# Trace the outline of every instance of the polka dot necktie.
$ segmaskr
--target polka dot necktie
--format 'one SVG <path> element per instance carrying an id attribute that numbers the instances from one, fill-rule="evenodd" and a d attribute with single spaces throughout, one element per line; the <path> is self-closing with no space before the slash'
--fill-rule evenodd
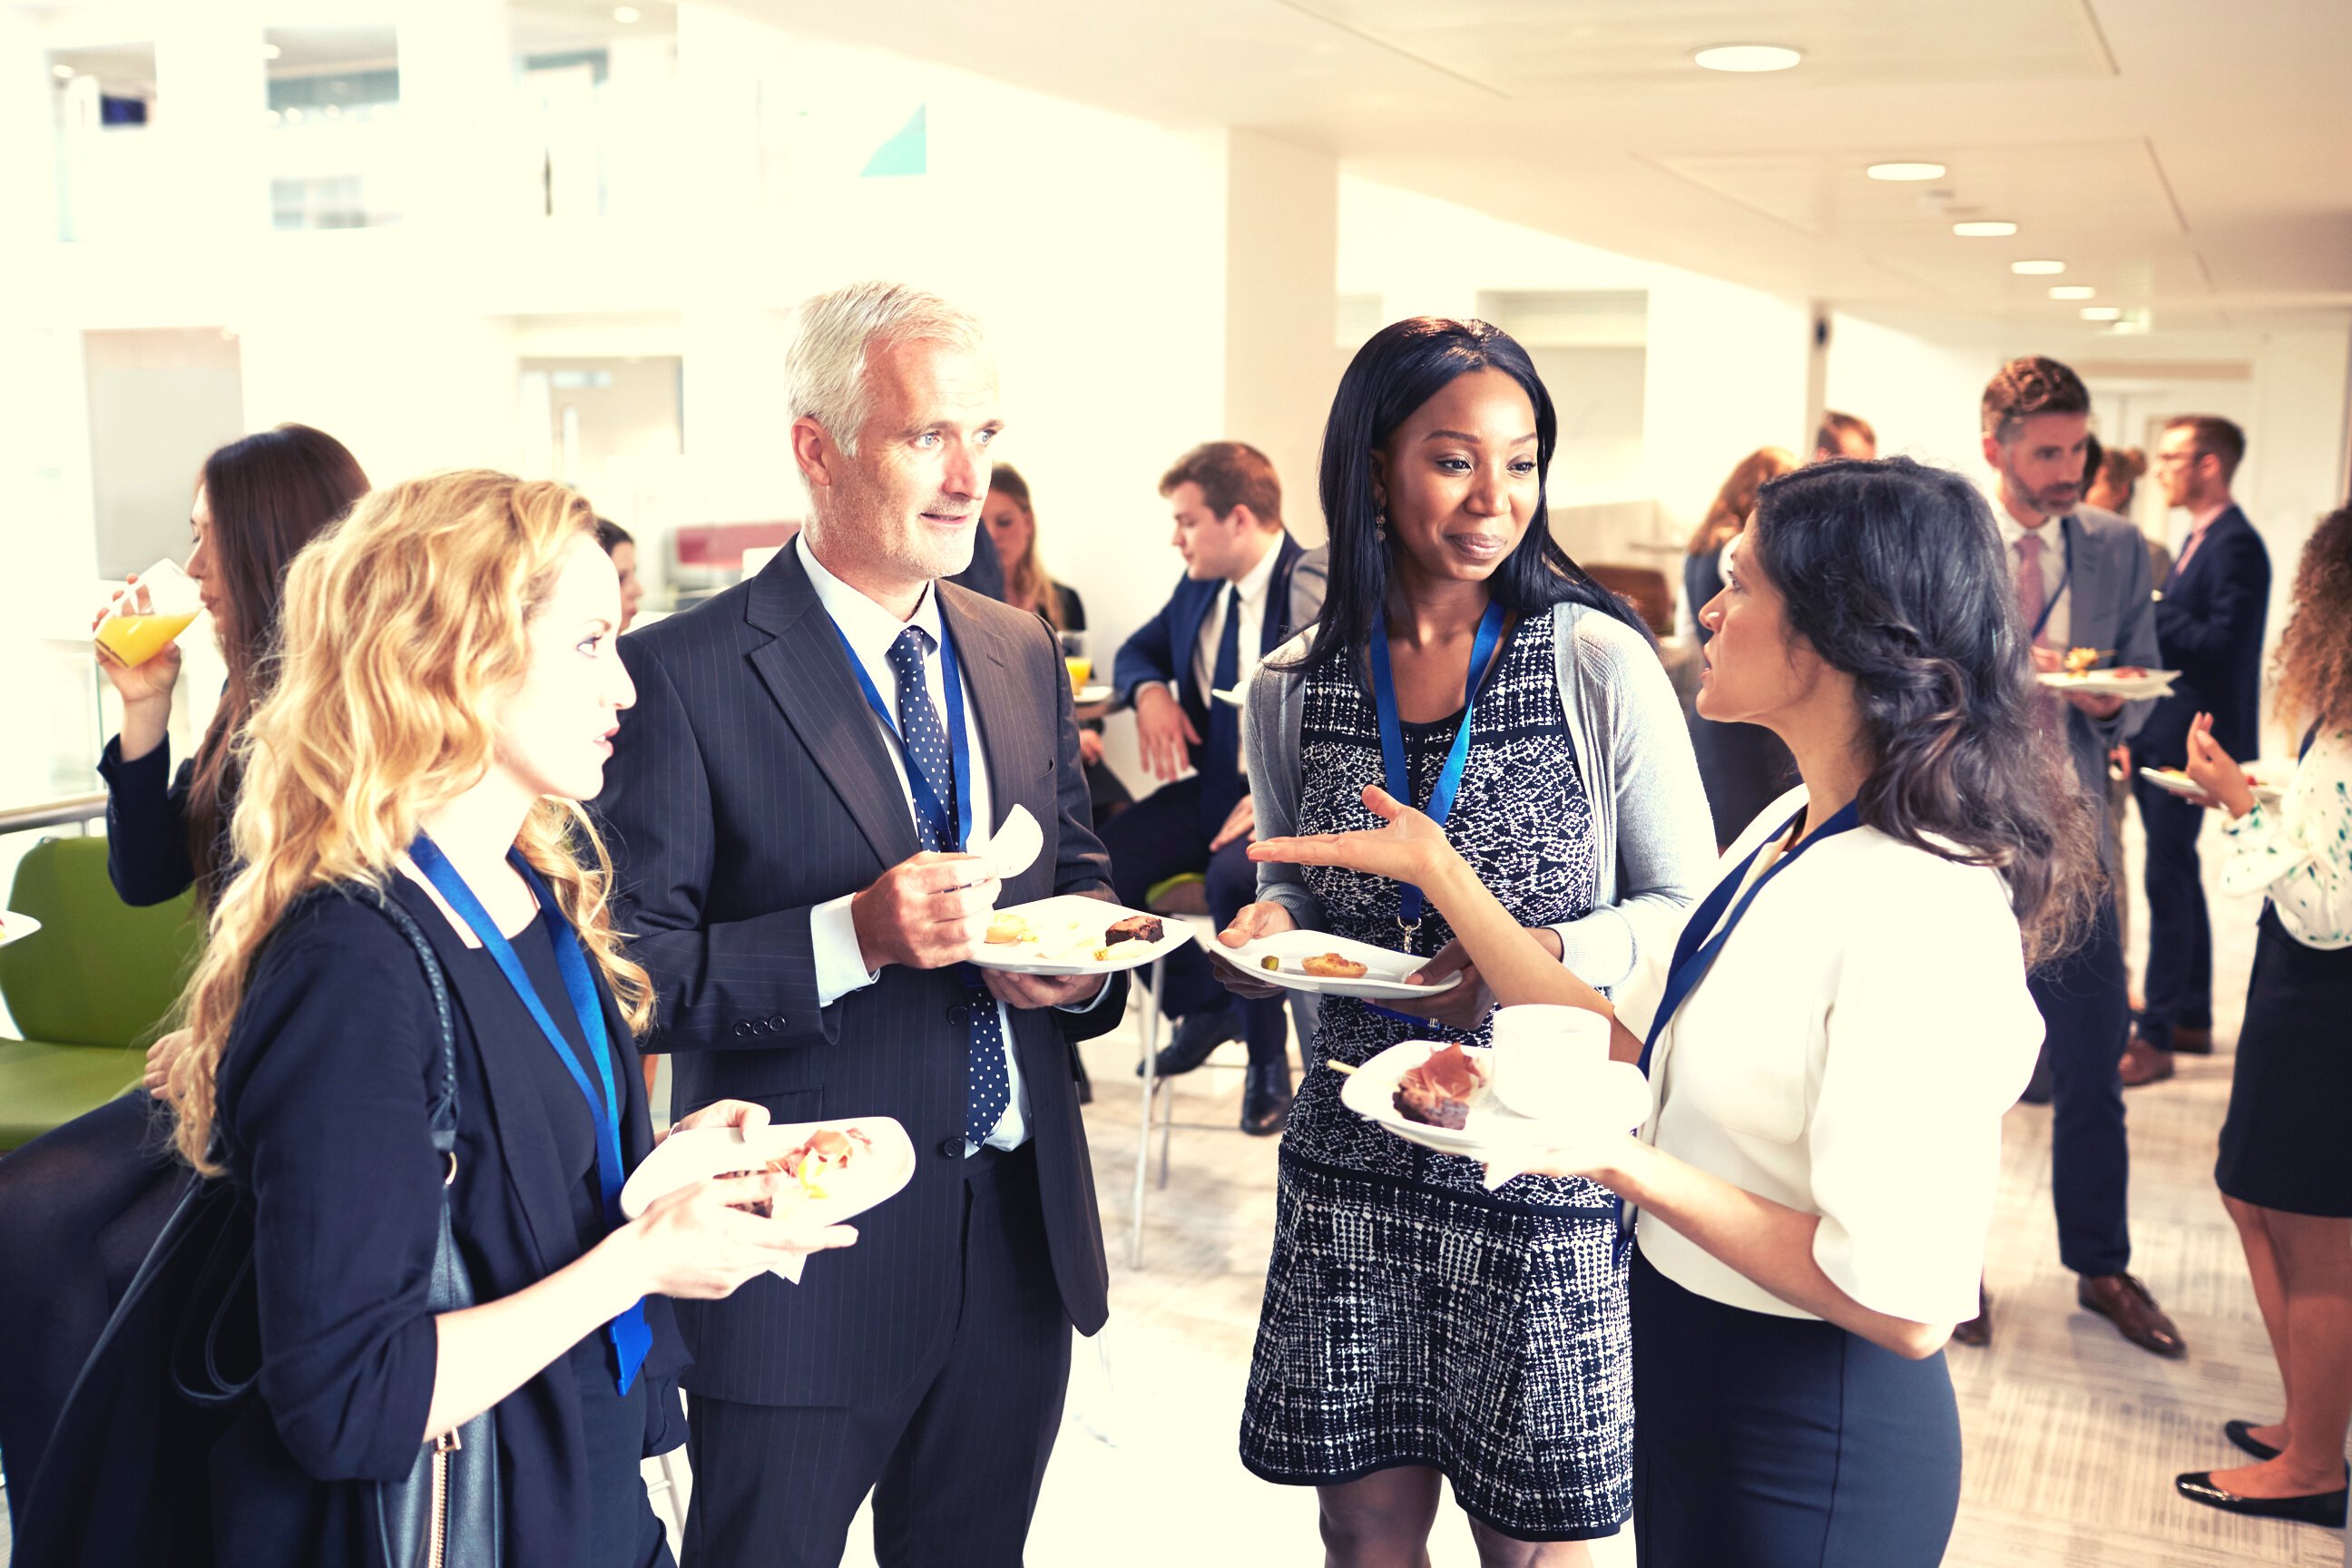
<path id="1" fill-rule="evenodd" d="M 920 792 L 916 792 L 915 824 L 922 849 L 951 853 L 961 848 L 953 813 L 956 795 L 952 753 L 938 710 L 931 699 L 923 668 L 930 640 L 921 628 L 908 626 L 892 644 L 887 657 L 898 685 L 898 727 L 907 766 L 924 780 L 933 809 L 926 809 Z M 968 1090 L 965 1137 L 969 1143 L 984 1143 L 1007 1109 L 1011 1095 L 999 1010 L 983 987 L 971 984 L 969 968 L 965 972 L 969 994 L 960 1008 L 968 1025 Z"/>

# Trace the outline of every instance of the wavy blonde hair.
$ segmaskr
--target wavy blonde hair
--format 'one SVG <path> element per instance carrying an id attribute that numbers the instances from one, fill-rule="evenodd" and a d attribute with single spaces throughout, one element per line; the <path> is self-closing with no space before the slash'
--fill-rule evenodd
<path id="1" fill-rule="evenodd" d="M 205 952 L 183 999 L 189 1042 L 169 1068 L 166 1088 L 180 1155 L 203 1173 L 218 1174 L 212 1154 L 217 1070 L 257 953 L 286 910 L 307 890 L 351 883 L 386 892 L 423 817 L 484 778 L 498 738 L 491 715 L 499 697 L 520 685 L 530 664 L 526 626 L 548 597 L 572 541 L 595 537 L 594 512 L 582 497 L 560 485 L 474 468 L 428 476 L 374 491 L 297 557 L 286 579 L 275 682 L 240 736 L 244 783 L 230 832 L 236 874 L 212 910 Z M 651 988 L 644 970 L 624 956 L 607 910 L 611 861 L 580 804 L 550 796 L 532 808 L 515 844 L 542 876 L 614 991 L 632 1030 L 643 1031 L 651 1015 Z"/>

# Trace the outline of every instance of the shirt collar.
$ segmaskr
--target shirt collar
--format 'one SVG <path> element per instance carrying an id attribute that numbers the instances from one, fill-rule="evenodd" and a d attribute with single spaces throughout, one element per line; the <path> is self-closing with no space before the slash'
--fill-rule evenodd
<path id="1" fill-rule="evenodd" d="M 941 642 L 941 625 L 935 583 L 927 584 L 914 614 L 904 621 L 828 570 L 807 547 L 805 530 L 793 542 L 820 603 L 858 657 L 872 664 L 881 662 L 908 625 L 919 626 L 929 638 L 933 649 Z"/>
<path id="2" fill-rule="evenodd" d="M 1282 534 L 1276 533 L 1258 563 L 1234 586 L 1238 588 L 1241 599 L 1246 605 L 1255 605 L 1265 599 L 1268 592 L 1272 576 L 1281 555 Z"/>
<path id="3" fill-rule="evenodd" d="M 2005 505 L 1996 501 L 1993 509 L 2005 547 L 2013 551 L 2029 531 L 2025 526 L 2017 521 Z M 2063 518 L 2053 517 L 2039 529 L 2031 531 L 2051 546 L 2057 544 L 2063 536 Z"/>
<path id="4" fill-rule="evenodd" d="M 2192 513 L 2191 534 L 2200 534 L 2234 503 L 2226 500 L 2224 501 L 2201 511 Z"/>

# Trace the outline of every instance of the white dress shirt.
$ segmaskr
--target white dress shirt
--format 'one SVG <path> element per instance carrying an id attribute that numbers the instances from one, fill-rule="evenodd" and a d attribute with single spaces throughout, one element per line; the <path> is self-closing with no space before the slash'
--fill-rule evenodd
<path id="1" fill-rule="evenodd" d="M 1221 586 L 1201 627 L 1192 655 L 1192 675 L 1204 702 L 1214 703 L 1212 686 L 1217 650 L 1223 635 L 1231 589 L 1239 588 L 1241 601 L 1236 689 L 1245 689 L 1263 658 L 1263 635 L 1271 580 L 1281 553 L 1282 536 L 1278 531 L 1268 534 L 1265 551 L 1256 564 L 1237 583 Z"/>
<path id="2" fill-rule="evenodd" d="M 920 627 L 930 638 L 924 663 L 925 684 L 943 725 L 948 723 L 940 656 L 942 624 L 935 584 L 927 587 L 914 614 L 904 621 L 829 572 L 806 547 L 804 531 L 793 542 L 819 601 L 895 715 L 898 679 L 888 661 L 888 651 L 908 625 Z M 879 972 L 866 969 L 850 907 L 855 895 L 845 895 L 814 907 L 811 916 L 814 956 L 820 1005 L 828 1007 L 843 996 L 879 980 Z M 986 1142 L 1000 1149 L 1016 1148 L 1029 1138 L 1030 1103 L 1013 1043 L 1013 1029 L 1009 1009 L 997 1001 L 1010 1092 L 1007 1107 Z M 994 823 L 988 770 L 984 763 L 978 717 L 967 685 L 963 697 L 965 727 L 972 741 L 970 794 L 974 826 Z M 876 719 L 911 816 L 916 807 L 897 732 Z"/>
<path id="3" fill-rule="evenodd" d="M 2071 584 L 2066 583 L 2063 526 L 2061 518 L 2050 518 L 2041 528 L 2029 531 L 2014 518 L 2004 505 L 1995 504 L 1994 512 L 2007 552 L 2007 563 L 2014 596 L 2014 585 L 2021 573 L 2023 555 L 2019 543 L 2031 531 L 2044 542 L 2040 559 L 2044 601 L 2051 611 L 2038 639 L 2042 646 L 2063 650 L 2070 647 Z"/>
<path id="4" fill-rule="evenodd" d="M 1811 1251 L 1825 1274 L 1862 1306 L 1913 1321 L 1950 1324 L 1973 1318 L 1998 1174 L 2001 1119 L 2029 1080 L 2044 1026 L 2027 988 L 2019 927 L 1998 872 L 1945 860 L 1864 826 L 1820 841 L 1763 890 L 1660 1038 L 1650 1072 L 1657 1106 L 1643 1135 L 1664 1152 L 1758 1195 L 1821 1217 Z M 1643 1211 L 1637 1241 L 1653 1267 L 1696 1294 L 1762 1314 L 1809 1317 Z M 1724 855 L 1724 875 L 1787 822 L 1807 797 L 1801 785 L 1769 808 Z M 1778 858 L 1774 845 L 1748 868 L 1751 884 Z"/>

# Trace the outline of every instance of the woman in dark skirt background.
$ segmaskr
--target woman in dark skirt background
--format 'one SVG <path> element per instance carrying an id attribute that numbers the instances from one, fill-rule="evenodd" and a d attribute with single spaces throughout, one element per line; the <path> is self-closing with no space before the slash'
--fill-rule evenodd
<path id="1" fill-rule="evenodd" d="M 2294 607 L 2276 653 L 2277 712 L 2289 726 L 2311 725 L 2294 778 L 2274 805 L 2257 800 L 2241 766 L 2211 740 L 2210 715 L 2199 715 L 2190 734 L 2187 771 L 2228 818 L 2224 890 L 2265 895 L 2216 1177 L 2246 1254 L 2254 1290 L 2284 1384 L 2287 1407 L 2275 1424 L 2225 1423 L 2224 1436 L 2258 1462 L 2177 1478 L 2181 1495 L 2213 1508 L 2343 1528 L 2347 1518 L 2345 1447 L 2352 1404 L 2352 1034 L 2345 1021 L 2352 1016 L 2352 507 L 2326 518 L 2305 547 L 2294 587 Z"/>

